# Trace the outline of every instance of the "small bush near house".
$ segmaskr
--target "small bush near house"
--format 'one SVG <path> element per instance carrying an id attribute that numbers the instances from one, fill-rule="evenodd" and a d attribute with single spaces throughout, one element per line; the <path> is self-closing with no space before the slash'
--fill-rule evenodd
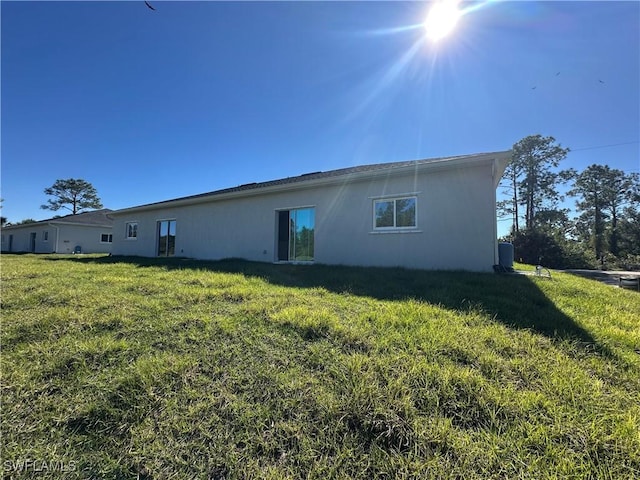
<path id="1" fill-rule="evenodd" d="M 551 235 L 545 232 L 529 231 L 524 231 L 514 235 L 512 242 L 514 246 L 514 255 L 516 259 L 525 264 L 540 264 L 546 267 L 560 269 L 583 268 L 599 268 L 596 259 L 586 251 L 581 243 L 568 240 Z"/>

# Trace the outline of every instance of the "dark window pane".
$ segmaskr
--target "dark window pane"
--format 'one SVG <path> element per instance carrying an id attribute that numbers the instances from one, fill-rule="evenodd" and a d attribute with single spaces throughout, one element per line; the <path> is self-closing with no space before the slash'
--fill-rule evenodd
<path id="1" fill-rule="evenodd" d="M 288 249 L 289 243 L 289 211 L 279 211 L 278 214 L 278 261 L 285 261 L 289 260 L 289 253 Z"/>
<path id="2" fill-rule="evenodd" d="M 158 222 L 158 256 L 166 256 L 167 250 L 167 235 L 168 225 L 166 221 Z"/>
<path id="3" fill-rule="evenodd" d="M 396 200 L 396 227 L 416 227 L 416 198 L 408 198 L 406 199 L 400 199 Z"/>
<path id="4" fill-rule="evenodd" d="M 176 221 L 169 221 L 168 224 L 167 252 L 167 256 L 174 256 L 175 254 L 176 225 Z"/>
<path id="5" fill-rule="evenodd" d="M 394 201 L 376 201 L 375 204 L 375 228 L 394 227 Z"/>

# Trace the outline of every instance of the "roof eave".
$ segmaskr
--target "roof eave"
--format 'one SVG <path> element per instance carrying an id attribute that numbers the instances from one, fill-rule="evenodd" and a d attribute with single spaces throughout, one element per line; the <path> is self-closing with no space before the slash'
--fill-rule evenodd
<path id="1" fill-rule="evenodd" d="M 45 223 L 49 225 L 64 226 L 66 225 L 71 226 L 96 227 L 103 228 L 110 228 L 113 226 L 109 224 L 89 224 L 85 223 L 69 222 L 63 222 L 50 221 Z"/>
<path id="2" fill-rule="evenodd" d="M 347 173 L 330 177 L 304 179 L 294 182 L 221 193 L 206 194 L 163 201 L 155 203 L 121 209 L 110 213 L 116 216 L 165 208 L 173 208 L 224 200 L 269 194 L 302 189 L 306 188 L 333 185 L 343 185 L 347 183 L 357 182 L 380 177 L 388 177 L 405 175 L 412 172 L 429 170 L 434 171 L 456 168 L 471 164 L 475 165 L 490 164 L 499 159 L 505 162 L 505 167 L 511 157 L 511 150 L 484 154 L 473 155 L 437 160 L 430 162 L 358 172 Z"/>

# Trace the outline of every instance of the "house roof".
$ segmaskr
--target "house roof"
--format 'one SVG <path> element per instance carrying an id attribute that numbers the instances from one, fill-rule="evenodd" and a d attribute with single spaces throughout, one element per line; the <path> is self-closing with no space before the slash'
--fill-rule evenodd
<path id="1" fill-rule="evenodd" d="M 453 168 L 478 164 L 499 160 L 498 182 L 511 157 L 511 150 L 506 151 L 406 161 L 383 163 L 363 165 L 327 171 L 321 171 L 303 174 L 298 176 L 256 183 L 250 183 L 214 191 L 131 207 L 116 211 L 114 214 L 135 212 L 134 211 L 160 208 L 164 206 L 174 206 L 193 203 L 224 197 L 262 193 L 267 191 L 294 188 L 298 185 L 302 187 L 311 184 L 320 184 L 337 183 L 376 176 L 399 174 L 412 169 Z"/>
<path id="2" fill-rule="evenodd" d="M 64 216 L 47 219 L 27 224 L 13 225 L 3 227 L 4 230 L 25 227 L 31 227 L 41 225 L 55 224 L 56 225 L 77 225 L 103 227 L 112 227 L 113 221 L 110 214 L 114 211 L 109 209 L 101 209 L 99 210 L 91 211 L 74 215 L 72 214 Z"/>

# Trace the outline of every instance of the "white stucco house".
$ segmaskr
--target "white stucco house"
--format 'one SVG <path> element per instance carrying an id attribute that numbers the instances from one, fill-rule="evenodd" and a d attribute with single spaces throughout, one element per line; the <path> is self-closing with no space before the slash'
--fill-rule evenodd
<path id="1" fill-rule="evenodd" d="M 112 227 L 113 221 L 110 215 L 113 210 L 105 209 L 59 217 L 26 224 L 3 227 L 1 233 L 1 247 L 3 252 L 61 253 L 110 253 L 112 244 Z"/>
<path id="2" fill-rule="evenodd" d="M 228 258 L 241 258 L 254 261 L 335 264 L 358 266 L 398 266 L 407 268 L 488 271 L 498 262 L 496 206 L 496 188 L 512 155 L 509 151 L 451 157 L 367 165 L 309 174 L 259 183 L 252 183 L 207 193 L 113 211 L 113 254 L 139 256 L 176 256 L 213 260 Z"/>

